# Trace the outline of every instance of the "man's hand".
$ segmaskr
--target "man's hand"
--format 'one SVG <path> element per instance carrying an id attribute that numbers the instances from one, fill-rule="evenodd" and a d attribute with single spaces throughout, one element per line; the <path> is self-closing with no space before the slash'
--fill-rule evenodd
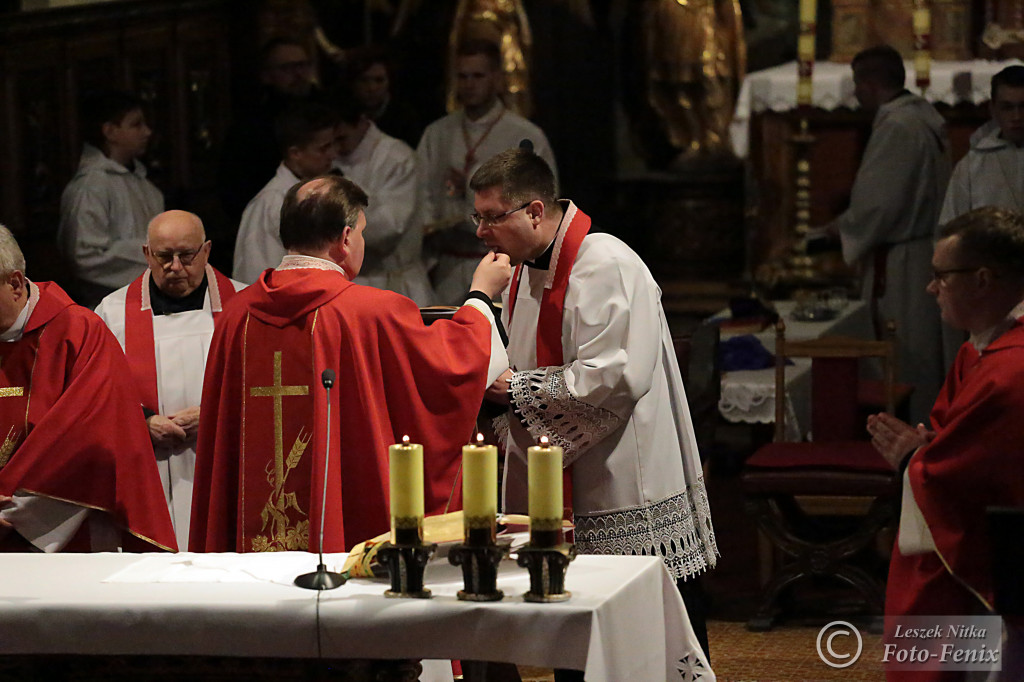
<path id="1" fill-rule="evenodd" d="M 2 539 L 6 534 L 10 532 L 13 527 L 14 526 L 0 515 L 0 539 Z M 12 502 L 12 497 L 8 496 L 0 495 L 0 511 L 6 505 Z"/>
<path id="2" fill-rule="evenodd" d="M 868 417 L 867 429 L 872 438 L 872 444 L 881 455 L 892 465 L 894 469 L 898 469 L 906 455 L 927 444 L 936 436 L 935 432 L 926 428 L 924 424 L 918 424 L 916 428 L 886 413 L 880 413 Z"/>
<path id="3" fill-rule="evenodd" d="M 501 405 L 509 405 L 508 391 L 513 372 L 509 369 L 499 376 L 491 386 L 485 391 L 485 399 L 491 402 Z"/>
<path id="4" fill-rule="evenodd" d="M 480 291 L 494 300 L 505 288 L 511 279 L 512 271 L 508 255 L 491 251 L 485 255 L 475 270 L 471 284 L 471 290 Z"/>
<path id="5" fill-rule="evenodd" d="M 166 416 L 156 414 L 149 417 L 146 421 L 149 429 L 151 440 L 154 445 L 165 445 L 169 446 L 184 441 L 187 437 L 185 430 Z"/>
<path id="6" fill-rule="evenodd" d="M 187 438 L 191 439 L 195 437 L 198 429 L 200 410 L 200 406 L 194 406 L 183 409 L 174 414 L 167 416 L 171 421 L 182 429 L 185 433 Z"/>

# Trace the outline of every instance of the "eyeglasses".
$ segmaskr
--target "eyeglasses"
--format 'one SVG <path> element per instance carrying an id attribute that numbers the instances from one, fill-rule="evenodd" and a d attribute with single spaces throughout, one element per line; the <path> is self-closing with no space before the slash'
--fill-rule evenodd
<path id="1" fill-rule="evenodd" d="M 519 207 L 494 216 L 485 216 L 474 212 L 469 216 L 475 226 L 479 227 L 483 223 L 491 224 L 492 225 L 496 224 L 506 217 L 514 213 L 522 210 L 529 206 L 533 201 L 527 201 Z"/>
<path id="2" fill-rule="evenodd" d="M 940 269 L 933 269 L 933 281 L 941 283 L 945 283 L 947 276 L 953 274 L 975 272 L 982 268 L 978 267 L 966 267 L 964 268 L 953 268 L 938 270 Z"/>
<path id="3" fill-rule="evenodd" d="M 208 242 L 204 242 L 204 244 L 194 250 L 182 251 L 150 252 L 153 257 L 162 267 L 166 268 L 172 265 L 176 257 L 181 265 L 187 267 L 191 265 L 197 256 L 203 249 Z"/>

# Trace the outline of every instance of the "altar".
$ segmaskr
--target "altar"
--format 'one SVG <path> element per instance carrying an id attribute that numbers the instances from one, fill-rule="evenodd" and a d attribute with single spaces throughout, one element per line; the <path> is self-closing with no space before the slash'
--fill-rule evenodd
<path id="1" fill-rule="evenodd" d="M 503 661 L 537 666 L 583 669 L 589 682 L 620 682 L 624 680 L 715 679 L 691 630 L 682 599 L 661 560 L 655 557 L 579 556 L 569 567 L 566 584 L 573 598 L 558 604 L 531 604 L 521 598 L 530 586 L 527 572 L 506 559 L 499 568 L 498 586 L 507 596 L 500 602 L 463 602 L 455 596 L 462 585 L 461 570 L 441 560 L 428 565 L 426 579 L 434 599 L 389 599 L 382 596 L 389 583 L 355 578 L 334 591 L 318 592 L 295 587 L 294 576 L 316 569 L 317 555 L 301 552 L 241 554 L 7 554 L 0 566 L 0 657 L 71 654 L 97 656 L 205 656 L 325 659 L 450 659 Z M 329 571 L 341 566 L 346 554 L 324 555 Z"/>

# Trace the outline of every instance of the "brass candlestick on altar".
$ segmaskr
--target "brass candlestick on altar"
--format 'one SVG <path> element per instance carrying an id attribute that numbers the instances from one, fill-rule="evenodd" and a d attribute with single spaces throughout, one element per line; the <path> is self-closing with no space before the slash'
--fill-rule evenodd
<path id="1" fill-rule="evenodd" d="M 478 433 L 475 442 L 464 446 L 462 452 L 464 543 L 457 545 L 450 550 L 448 557 L 451 564 L 462 567 L 465 589 L 458 592 L 458 599 L 472 601 L 497 601 L 503 598 L 503 591 L 496 589 L 497 567 L 504 554 L 504 550 L 498 547 L 496 541 L 497 485 L 497 450 L 495 446 L 483 444 L 483 435 Z"/>
<path id="2" fill-rule="evenodd" d="M 566 572 L 569 564 L 576 556 L 575 547 L 564 542 L 562 529 L 563 507 L 563 452 L 561 447 L 550 445 L 547 438 L 542 436 L 538 445 L 528 448 L 528 502 L 530 521 L 530 543 L 518 551 L 517 565 L 527 568 L 530 576 L 530 590 L 524 594 L 524 600 L 531 602 L 560 602 L 570 598 L 572 594 L 564 589 Z"/>
<path id="3" fill-rule="evenodd" d="M 383 544 L 378 553 L 379 560 L 388 567 L 392 588 L 384 593 L 386 597 L 431 598 L 431 591 L 424 588 L 423 579 L 426 564 L 438 546 L 423 542 L 424 497 L 423 492 L 423 446 L 411 443 L 406 435 L 402 443 L 389 446 L 389 479 L 391 514 L 391 541 Z"/>

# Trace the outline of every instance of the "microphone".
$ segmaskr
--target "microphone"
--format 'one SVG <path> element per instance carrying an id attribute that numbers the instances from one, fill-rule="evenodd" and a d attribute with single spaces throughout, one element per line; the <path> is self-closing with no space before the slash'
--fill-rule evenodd
<path id="1" fill-rule="evenodd" d="M 525 138 L 519 142 L 519 148 L 527 152 L 534 152 L 534 144 L 529 138 Z"/>
<path id="2" fill-rule="evenodd" d="M 321 519 L 318 544 L 319 562 L 316 571 L 298 576 L 294 580 L 295 585 L 305 589 L 328 590 L 337 588 L 344 584 L 347 580 L 341 573 L 327 571 L 323 559 L 323 553 L 324 523 L 326 515 L 326 502 L 329 462 L 331 419 L 331 407 L 330 392 L 335 380 L 335 372 L 331 369 L 324 369 L 321 375 L 321 382 L 327 393 L 327 423 L 325 447 L 323 493 L 321 509 Z"/>

